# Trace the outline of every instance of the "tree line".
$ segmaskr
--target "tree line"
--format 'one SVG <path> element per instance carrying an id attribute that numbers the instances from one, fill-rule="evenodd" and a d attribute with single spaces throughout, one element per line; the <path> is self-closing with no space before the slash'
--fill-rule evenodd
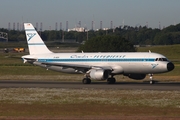
<path id="1" fill-rule="evenodd" d="M 134 45 L 165 45 L 180 44 L 180 24 L 176 24 L 178 25 L 171 25 L 165 28 L 161 29 L 156 29 L 158 28 L 152 29 L 153 28 L 148 28 L 145 26 L 132 27 L 130 26 L 118 27 L 114 29 L 104 30 L 93 31 L 93 30 L 86 32 L 88 31 L 80 32 L 71 31 L 69 32 L 60 30 L 58 31 L 53 30 L 49 31 L 48 30 L 40 32 L 39 33 L 43 40 L 46 41 L 57 41 L 57 40 L 61 41 L 64 39 L 73 40 L 80 43 L 89 39 L 91 39 L 98 36 L 105 36 L 107 35 L 120 36 L 120 37 L 125 39 L 132 43 Z M 3 29 L 0 29 L 0 32 L 4 32 L 8 33 L 8 40 L 14 42 L 25 41 L 25 35 L 24 31 L 19 31 Z"/>
<path id="2" fill-rule="evenodd" d="M 135 52 L 136 50 L 136 49 L 131 42 L 130 42 L 124 38 L 121 37 L 116 35 L 101 35 L 103 36 L 98 36 L 90 39 L 90 40 L 87 41 L 79 47 L 77 51 L 80 52 L 80 51 L 87 52 Z"/>

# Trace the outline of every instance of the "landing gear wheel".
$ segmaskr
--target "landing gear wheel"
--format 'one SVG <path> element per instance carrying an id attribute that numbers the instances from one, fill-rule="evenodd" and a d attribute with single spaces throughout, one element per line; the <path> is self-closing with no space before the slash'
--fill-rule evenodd
<path id="1" fill-rule="evenodd" d="M 116 81 L 116 79 L 114 78 L 108 78 L 107 81 L 108 84 L 114 84 Z"/>
<path id="2" fill-rule="evenodd" d="M 154 84 L 156 82 L 154 80 L 150 80 L 150 84 Z"/>
<path id="3" fill-rule="evenodd" d="M 83 84 L 90 84 L 91 83 L 91 79 L 87 78 L 84 78 L 82 81 Z"/>
<path id="4" fill-rule="evenodd" d="M 154 84 L 155 82 L 153 79 L 153 74 L 149 74 L 150 76 L 150 84 Z"/>

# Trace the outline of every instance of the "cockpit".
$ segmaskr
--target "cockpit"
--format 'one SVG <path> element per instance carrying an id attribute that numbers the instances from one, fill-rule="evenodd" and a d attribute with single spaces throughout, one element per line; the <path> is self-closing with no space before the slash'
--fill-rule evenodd
<path id="1" fill-rule="evenodd" d="M 167 58 L 156 58 L 155 61 L 168 61 Z"/>

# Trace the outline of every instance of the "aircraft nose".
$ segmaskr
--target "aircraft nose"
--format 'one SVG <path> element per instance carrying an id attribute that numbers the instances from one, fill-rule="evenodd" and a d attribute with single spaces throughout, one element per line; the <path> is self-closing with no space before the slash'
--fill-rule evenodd
<path id="1" fill-rule="evenodd" d="M 171 62 L 170 61 L 167 65 L 167 69 L 168 71 L 172 71 L 174 68 L 174 64 Z"/>

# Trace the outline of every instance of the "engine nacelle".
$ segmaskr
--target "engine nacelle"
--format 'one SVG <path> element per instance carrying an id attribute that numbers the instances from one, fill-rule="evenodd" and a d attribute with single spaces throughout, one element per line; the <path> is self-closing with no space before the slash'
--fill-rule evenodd
<path id="1" fill-rule="evenodd" d="M 137 80 L 141 80 L 145 78 L 146 76 L 146 74 L 124 74 L 124 75 L 129 77 L 129 78 Z"/>
<path id="2" fill-rule="evenodd" d="M 104 80 L 108 78 L 109 76 L 109 71 L 108 70 L 98 69 L 91 69 L 89 74 L 92 79 L 99 80 Z"/>

